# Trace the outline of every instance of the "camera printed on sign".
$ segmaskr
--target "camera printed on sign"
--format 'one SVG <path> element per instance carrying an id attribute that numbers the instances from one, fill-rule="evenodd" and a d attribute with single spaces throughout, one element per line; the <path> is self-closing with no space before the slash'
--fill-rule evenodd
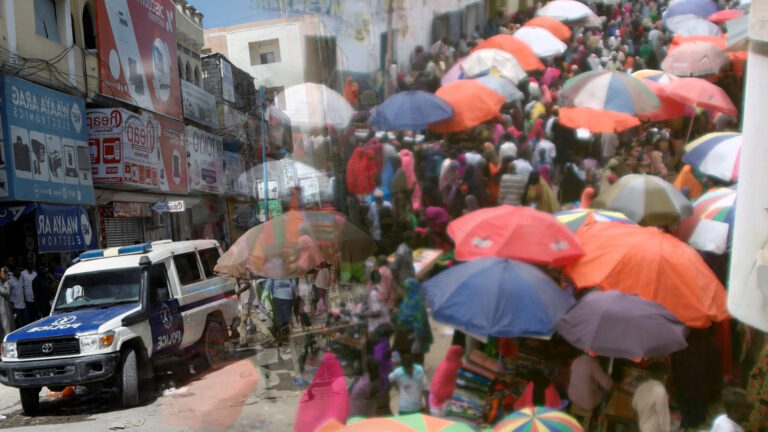
<path id="1" fill-rule="evenodd" d="M 72 185 L 84 185 L 88 186 L 92 184 L 87 146 L 86 142 L 44 133 L 11 125 L 10 130 L 11 147 L 13 152 L 13 165 L 15 174 L 17 178 Z"/>

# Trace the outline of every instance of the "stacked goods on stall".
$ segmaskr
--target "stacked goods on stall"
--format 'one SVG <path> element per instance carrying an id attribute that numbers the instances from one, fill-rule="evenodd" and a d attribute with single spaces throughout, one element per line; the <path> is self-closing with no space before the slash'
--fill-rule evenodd
<path id="1" fill-rule="evenodd" d="M 456 388 L 452 397 L 446 404 L 444 414 L 450 417 L 457 417 L 475 422 L 482 422 L 486 416 L 488 395 L 494 382 L 499 365 L 497 361 L 490 358 L 479 351 L 475 351 L 463 362 L 456 381 Z"/>

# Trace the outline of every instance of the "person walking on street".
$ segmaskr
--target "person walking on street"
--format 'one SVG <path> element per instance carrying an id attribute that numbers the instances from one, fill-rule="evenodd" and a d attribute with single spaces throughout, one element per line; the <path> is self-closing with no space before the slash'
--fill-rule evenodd
<path id="1" fill-rule="evenodd" d="M 0 333 L 0 340 L 14 330 L 13 306 L 10 300 L 11 292 L 9 281 L 8 269 L 4 267 L 0 269 Z"/>
<path id="2" fill-rule="evenodd" d="M 429 397 L 428 384 L 427 376 L 422 366 L 414 363 L 413 357 L 409 354 L 402 355 L 402 364 L 389 374 L 388 378 L 391 383 L 397 385 L 399 395 L 398 408 L 399 415 L 404 415 L 422 412 Z"/>
<path id="3" fill-rule="evenodd" d="M 21 273 L 20 277 L 23 283 L 24 298 L 26 305 L 28 323 L 38 319 L 38 312 L 35 304 L 35 300 L 33 284 L 34 281 L 37 277 L 37 273 L 34 269 L 32 261 L 28 260 L 24 270 Z"/>
<path id="4" fill-rule="evenodd" d="M 32 283 L 33 287 L 33 293 L 35 301 L 35 306 L 40 318 L 46 317 L 50 314 L 51 306 L 51 298 L 49 294 L 49 283 L 47 279 L 47 268 L 41 263 L 39 263 L 36 276 Z"/>
<path id="5" fill-rule="evenodd" d="M 8 283 L 10 286 L 10 299 L 13 305 L 15 317 L 16 328 L 20 328 L 29 323 L 24 293 L 24 285 L 21 276 L 21 270 L 17 267 L 12 268 L 12 273 L 8 278 Z"/>
<path id="6" fill-rule="evenodd" d="M 266 290 L 271 294 L 274 301 L 275 309 L 275 313 L 276 327 L 275 331 L 278 336 L 287 337 L 290 333 L 290 326 L 292 315 L 293 300 L 296 293 L 296 281 L 293 279 L 269 279 L 266 284 Z"/>

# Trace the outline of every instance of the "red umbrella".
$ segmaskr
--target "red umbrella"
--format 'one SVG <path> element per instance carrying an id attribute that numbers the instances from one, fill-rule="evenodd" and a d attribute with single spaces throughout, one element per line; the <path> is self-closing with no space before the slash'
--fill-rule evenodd
<path id="1" fill-rule="evenodd" d="M 734 9 L 725 9 L 714 13 L 709 16 L 708 19 L 710 21 L 717 24 L 723 24 L 728 21 L 737 18 L 744 16 L 744 14 L 742 11 Z"/>
<path id="2" fill-rule="evenodd" d="M 464 261 L 485 257 L 495 257 L 513 259 L 533 264 L 559 266 L 574 262 L 585 254 L 574 233 L 552 215 L 531 208 L 505 205 L 477 210 L 451 222 L 446 230 L 456 244 L 455 253 L 456 259 Z"/>
<path id="3" fill-rule="evenodd" d="M 664 86 L 666 95 L 679 101 L 696 107 L 708 109 L 737 117 L 739 112 L 729 97 L 722 88 L 703 79 L 699 78 L 683 78 L 669 83 Z"/>
<path id="4" fill-rule="evenodd" d="M 709 42 L 713 44 L 717 47 L 725 51 L 727 47 L 727 39 L 725 36 L 699 35 L 683 36 L 685 35 L 676 34 L 669 46 L 668 51 L 670 52 L 682 45 L 693 42 Z"/>
<path id="5" fill-rule="evenodd" d="M 449 103 L 454 109 L 454 118 L 433 124 L 429 128 L 437 133 L 459 132 L 467 130 L 499 115 L 501 106 L 505 103 L 505 98 L 476 80 L 459 80 L 440 87 L 435 94 Z"/>
<path id="6" fill-rule="evenodd" d="M 575 129 L 583 128 L 595 133 L 620 132 L 640 125 L 640 121 L 637 117 L 624 113 L 606 110 L 602 110 L 583 107 L 560 107 L 559 113 L 558 122 L 567 127 Z"/>
<path id="7" fill-rule="evenodd" d="M 660 121 L 683 117 L 685 114 L 686 105 L 683 103 L 667 95 L 664 88 L 664 84 L 659 83 L 648 79 L 641 80 L 657 95 L 661 104 L 658 110 L 638 115 L 641 120 Z"/>

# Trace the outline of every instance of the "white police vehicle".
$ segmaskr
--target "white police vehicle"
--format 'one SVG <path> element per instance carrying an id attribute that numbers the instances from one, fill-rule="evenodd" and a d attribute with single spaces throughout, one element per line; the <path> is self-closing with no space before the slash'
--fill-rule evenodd
<path id="1" fill-rule="evenodd" d="M 26 415 L 34 415 L 39 407 L 39 394 L 43 386 L 57 392 L 70 385 L 82 385 L 97 389 L 104 385 L 119 387 L 123 406 L 137 405 L 139 398 L 139 380 L 152 377 L 152 367 L 164 358 L 200 355 L 210 367 L 218 358 L 239 314 L 234 283 L 212 273 L 220 254 L 219 244 L 211 239 L 179 242 L 164 241 L 86 252 L 80 255 L 79 261 L 68 269 L 62 278 L 51 315 L 7 335 L 2 345 L 0 369 L 0 383 L 19 388 L 22 407 Z"/>

